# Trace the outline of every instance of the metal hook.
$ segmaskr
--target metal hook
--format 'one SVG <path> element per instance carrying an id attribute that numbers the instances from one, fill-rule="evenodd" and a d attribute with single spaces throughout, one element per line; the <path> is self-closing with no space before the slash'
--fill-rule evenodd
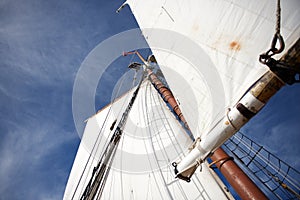
<path id="1" fill-rule="evenodd" d="M 285 44 L 283 38 L 280 33 L 275 33 L 274 37 L 273 38 L 271 46 L 271 50 L 274 54 L 278 54 L 282 52 L 284 50 L 285 46 Z M 278 41 L 279 43 L 279 48 L 276 48 L 276 45 Z"/>

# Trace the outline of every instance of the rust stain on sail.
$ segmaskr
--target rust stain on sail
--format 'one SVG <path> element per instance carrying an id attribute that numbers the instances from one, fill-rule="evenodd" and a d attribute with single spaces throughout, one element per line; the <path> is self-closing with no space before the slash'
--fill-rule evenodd
<path id="1" fill-rule="evenodd" d="M 236 41 L 232 41 L 229 45 L 229 47 L 231 50 L 238 51 L 242 48 L 241 47 L 240 43 Z"/>

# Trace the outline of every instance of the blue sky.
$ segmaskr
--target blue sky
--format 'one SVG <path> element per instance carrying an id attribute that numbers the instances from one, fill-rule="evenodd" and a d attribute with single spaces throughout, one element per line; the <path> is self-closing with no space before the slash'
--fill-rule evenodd
<path id="1" fill-rule="evenodd" d="M 76 74 L 81 64 L 90 51 L 102 41 L 109 37 L 122 31 L 137 27 L 136 23 L 128 8 L 124 8 L 120 14 L 115 13 L 116 9 L 121 5 L 122 1 L 91 0 L 87 1 L 71 0 L 53 0 L 49 1 L 35 0 L 22 1 L 18 0 L 1 0 L 0 5 L 0 95 L 1 116 L 0 129 L 1 133 L 0 148 L 0 199 L 22 200 L 33 199 L 62 199 L 65 187 L 80 140 L 76 131 L 72 114 L 72 90 Z M 299 170 L 300 166 L 299 156 L 300 150 L 299 144 L 300 138 L 300 85 L 286 86 L 275 96 L 257 117 L 252 120 L 244 129 L 244 133 L 248 134 L 257 142 L 264 145 L 268 149 Z M 110 95 L 105 98 L 99 98 L 96 105 L 100 107 L 110 100 Z M 120 70 L 112 70 L 108 72 L 107 80 L 115 78 L 109 73 L 116 73 L 120 76 Z M 107 94 L 112 94 L 105 90 L 106 84 L 101 90 Z"/>

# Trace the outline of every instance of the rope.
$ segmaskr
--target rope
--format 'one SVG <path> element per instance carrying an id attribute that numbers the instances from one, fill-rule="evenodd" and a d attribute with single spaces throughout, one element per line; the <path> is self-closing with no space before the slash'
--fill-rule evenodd
<path id="1" fill-rule="evenodd" d="M 276 25 L 276 34 L 280 34 L 280 29 L 281 23 L 280 25 L 281 19 L 281 11 L 280 0 L 277 0 L 277 5 L 276 18 L 277 16 L 276 20 L 277 18 Z"/>
<path id="2" fill-rule="evenodd" d="M 112 106 L 110 107 L 108 112 L 103 123 L 95 141 L 95 142 L 89 156 L 87 161 L 82 172 L 78 182 L 76 186 L 75 190 L 72 196 L 72 200 L 73 199 L 78 189 L 80 183 L 83 177 L 83 176 L 87 169 L 88 164 L 90 161 L 91 157 L 93 153 L 94 152 L 98 152 L 100 142 L 98 142 L 100 136 L 103 130 L 104 126 L 105 125 L 109 115 L 110 115 L 112 108 L 113 105 L 117 99 L 118 95 L 119 97 L 121 87 L 123 82 L 124 82 L 124 77 L 122 77 L 121 82 L 118 88 L 117 92 L 113 98 L 112 97 L 111 104 Z M 91 164 L 90 166 L 88 169 L 87 175 L 90 171 L 93 166 Z M 86 177 L 83 184 L 85 184 L 87 180 L 86 181 L 87 177 Z M 80 193 L 81 195 L 84 189 L 83 187 Z M 103 155 L 104 155 L 104 151 L 100 154 Z M 106 142 L 104 146 L 108 145 L 107 144 L 107 142 Z M 102 157 L 99 159 L 102 160 Z M 97 147 L 96 145 L 97 143 Z M 133 81 L 134 83 L 134 80 Z"/>
<path id="3" fill-rule="evenodd" d="M 285 165 L 285 168 L 292 169 L 296 172 L 294 173 L 300 174 L 300 172 L 296 171 L 296 169 L 294 169 L 286 163 L 281 160 L 263 148 L 262 149 L 268 153 L 268 158 L 265 157 L 263 153 L 261 154 L 257 154 L 257 157 L 263 161 L 264 163 L 268 163 L 267 166 L 271 169 L 279 173 L 282 177 L 286 177 L 286 181 L 288 181 L 288 182 L 299 190 L 300 190 L 300 187 L 298 187 L 292 182 L 297 182 L 299 181 L 295 181 L 292 177 L 289 176 L 288 172 L 283 172 L 284 169 L 282 169 L 274 164 L 274 160 L 272 163 L 269 157 L 272 156 L 272 158 L 277 160 L 278 164 L 280 164 L 281 163 Z M 249 144 L 247 144 L 244 140 L 240 139 L 241 143 L 248 149 L 251 151 L 248 153 L 249 157 L 251 152 L 252 153 L 254 152 L 249 148 L 251 148 Z M 239 132 L 242 136 L 242 137 L 246 138 L 252 142 L 254 143 L 252 144 L 258 145 L 240 132 Z M 246 151 L 243 149 L 241 149 L 241 151 Z M 235 137 L 238 137 L 236 134 Z M 239 148 L 241 148 L 240 146 Z"/>
<path id="4" fill-rule="evenodd" d="M 174 149 L 177 153 L 178 156 L 179 154 L 184 152 L 184 150 L 179 143 L 179 142 L 174 131 L 171 127 L 171 123 L 167 120 L 166 111 L 170 111 L 167 107 L 164 100 L 162 99 L 160 94 L 155 90 L 150 90 L 150 93 L 151 97 L 149 97 L 150 101 L 150 105 L 152 105 L 152 101 L 157 98 L 159 99 L 159 104 L 162 108 L 152 112 L 160 113 L 161 117 L 161 121 L 162 119 L 165 126 L 166 133 L 168 134 L 168 138 L 170 138 L 170 141 L 173 145 Z M 159 133 L 156 137 L 155 135 L 157 141 L 155 142 L 161 147 L 159 148 L 163 150 L 162 156 L 164 156 L 163 162 L 164 160 L 166 166 L 168 163 L 170 163 L 170 157 L 167 152 L 163 143 L 162 144 L 163 139 Z M 193 183 L 193 185 L 198 191 L 201 197 L 202 196 L 208 195 L 200 181 L 198 176 L 194 176 L 194 179 L 191 180 L 191 183 Z M 186 197 L 186 193 L 183 189 L 180 181 L 174 181 L 179 189 L 182 195 L 182 198 Z M 168 168 L 168 173 L 172 175 L 169 176 L 172 181 L 174 177 L 171 168 Z M 180 123 L 176 120 L 180 129 L 184 129 L 183 128 Z M 152 138 L 151 136 L 152 146 L 154 143 L 153 136 Z M 157 127 L 158 128 L 155 120 L 153 126 Z M 159 160 L 155 162 L 160 166 L 164 165 L 159 164 Z M 161 174 L 161 175 L 164 180 L 166 175 Z M 167 182 L 166 187 L 172 184 Z M 150 88 L 154 88 L 154 87 L 151 83 Z M 152 133 L 152 129 L 149 128 L 150 133 Z M 168 182 L 170 182 L 170 180 L 165 180 Z M 154 154 L 156 155 L 156 153 L 154 150 Z M 149 120 L 149 118 L 146 119 Z"/>
<path id="5" fill-rule="evenodd" d="M 108 114 L 110 114 L 114 104 L 119 98 L 119 96 L 121 92 L 121 88 L 125 79 L 125 76 L 123 76 L 119 85 L 117 91 L 111 101 L 111 106 L 109 110 Z M 106 140 L 104 147 L 107 147 L 103 149 L 100 155 L 102 155 L 97 166 L 96 165 L 96 170 L 99 169 L 99 165 L 101 161 L 102 161 L 104 156 L 107 152 L 107 148 L 109 145 L 109 140 Z M 98 151 L 100 145 L 100 142 L 98 142 L 98 138 L 100 134 L 99 132 L 99 134 L 95 142 L 95 144 L 98 143 L 96 148 L 95 152 L 99 152 Z M 134 77 L 132 81 L 132 86 L 129 91 L 134 87 L 134 84 L 136 80 Z M 133 54 L 130 59 L 129 63 L 131 63 L 135 55 Z M 112 128 L 109 130 L 111 130 L 108 137 L 111 135 Z M 119 116 L 121 112 L 121 109 L 117 115 L 118 116 Z M 117 119 L 116 119 L 113 126 L 115 126 Z M 122 106 L 123 108 L 125 104 L 125 100 Z M 128 98 L 129 95 L 128 94 L 126 98 Z M 90 157 L 93 151 L 93 149 L 90 155 Z M 92 168 L 92 165 L 89 167 Z M 88 174 L 90 170 L 91 169 L 89 169 Z M 103 131 L 99 131 L 101 132 Z"/>
<path id="6" fill-rule="evenodd" d="M 285 46 L 285 44 L 282 36 L 280 32 L 281 22 L 281 13 L 280 0 L 277 0 L 276 20 L 276 24 L 275 33 L 273 37 L 270 49 L 266 52 L 260 55 L 259 57 L 259 61 L 264 64 L 268 64 L 271 60 L 271 57 L 282 52 L 284 50 Z M 277 43 L 279 43 L 279 47 L 278 48 L 276 47 Z"/>
<path id="7" fill-rule="evenodd" d="M 90 160 L 95 147 L 103 128 L 108 118 L 111 108 L 110 109 L 107 115 L 106 116 L 104 121 L 99 132 L 95 142 L 93 146 L 92 150 L 85 165 L 83 170 L 81 174 L 78 182 L 74 191 L 71 199 L 73 200 L 76 193 L 78 189 L 80 183 L 82 179 L 83 175 L 85 172 L 88 164 Z M 82 191 L 81 192 L 82 194 Z"/>
<path id="8" fill-rule="evenodd" d="M 211 168 L 212 168 L 213 165 L 219 162 L 223 161 L 220 165 L 220 166 L 224 164 L 225 162 L 229 160 L 233 160 L 233 157 L 223 157 L 225 158 L 221 158 L 212 162 L 207 166 Z"/>
<path id="9" fill-rule="evenodd" d="M 142 83 L 144 79 L 144 76 L 145 72 L 144 72 L 138 86 L 134 92 L 130 101 L 119 122 L 117 127 L 112 136 L 108 145 L 105 149 L 105 154 L 101 156 L 104 158 L 104 161 L 100 160 L 99 164 L 97 166 L 98 169 L 96 169 L 98 172 L 94 180 L 93 181 L 92 185 L 87 185 L 86 190 L 82 196 L 81 199 L 93 199 L 97 193 L 100 186 L 100 193 L 99 198 L 100 198 L 103 190 L 102 190 L 106 182 L 107 177 L 110 170 L 110 166 L 113 160 L 118 145 L 122 134 L 122 130 L 125 125 L 127 121 L 128 115 L 136 98 Z M 91 180 L 95 177 L 93 176 L 92 176 L 90 180 Z M 98 171 L 99 167 L 101 169 Z"/>
<path id="10" fill-rule="evenodd" d="M 169 199 L 173 200 L 174 199 L 168 187 L 167 186 L 166 181 L 163 175 L 163 173 L 161 169 L 158 161 L 158 157 L 156 153 L 155 146 L 154 148 L 153 136 L 152 134 L 153 130 L 148 125 L 149 135 L 150 133 L 151 146 L 153 150 L 153 156 L 154 154 L 156 164 L 159 166 L 159 171 L 161 179 L 165 186 L 165 190 L 168 195 Z M 153 94 L 151 89 L 151 85 L 150 83 L 146 89 L 146 93 L 149 88 L 150 90 L 150 96 L 147 98 L 146 94 L 145 96 L 145 104 L 152 105 L 153 98 Z M 146 119 L 148 123 L 150 122 L 149 115 L 148 107 L 146 105 L 145 107 Z M 161 189 L 163 188 L 158 188 L 161 196 L 162 196 L 162 194 Z M 150 102 L 146 100 L 149 98 L 151 104 L 148 103 Z M 157 141 L 158 146 L 159 145 L 159 141 Z M 149 155 L 148 152 L 147 150 L 147 155 Z M 151 162 L 152 161 L 148 162 L 151 163 Z M 151 168 L 153 169 L 152 166 Z M 148 157 L 149 159 L 149 156 Z"/>
<path id="11" fill-rule="evenodd" d="M 79 180 L 73 193 L 72 198 L 73 199 L 78 189 L 79 185 L 82 180 L 83 176 L 88 169 L 88 171 L 87 173 L 88 175 L 92 167 L 94 166 L 90 165 L 89 169 L 88 166 L 93 152 L 98 152 L 100 142 L 98 142 L 99 140 L 99 138 L 104 129 L 104 127 L 107 121 L 112 109 L 112 107 L 116 100 L 117 100 L 120 93 L 121 86 L 123 85 L 124 77 L 122 77 L 121 82 L 121 84 L 119 84 L 118 89 L 115 95 L 112 99 L 110 105 L 111 103 L 111 107 L 110 107 L 108 112 L 100 129 L 89 156 L 87 161 L 81 174 Z M 101 152 L 102 156 L 100 159 L 100 163 L 105 154 L 105 150 Z M 87 180 L 87 178 L 86 176 L 83 184 L 85 185 Z M 135 55 L 132 55 L 131 58 L 130 62 L 132 61 Z M 80 193 L 81 194 L 83 193 L 84 187 L 83 187 Z M 97 166 L 93 168 L 96 169 L 100 166 Z M 133 78 L 133 86 L 135 81 Z M 106 144 L 103 146 L 107 146 L 107 141 Z M 93 175 L 92 176 L 93 178 Z"/>
<path id="12" fill-rule="evenodd" d="M 228 140 L 232 143 L 224 144 L 227 149 L 232 152 L 235 157 L 239 159 L 244 166 L 268 189 L 274 195 L 281 199 L 283 191 L 287 197 L 293 195 L 299 198 L 295 190 L 299 191 L 299 184 L 297 178 L 300 174 L 299 172 L 275 156 L 247 137 L 240 132 L 238 132 L 241 136 L 236 135 L 232 138 Z M 249 167 L 250 162 L 253 164 Z M 239 140 L 238 144 L 235 140 Z M 235 151 L 239 153 L 239 155 L 236 154 Z M 241 160 L 241 154 L 245 154 L 243 155 Z M 247 165 L 244 161 L 248 161 Z M 277 189 L 282 191 L 276 191 Z"/>

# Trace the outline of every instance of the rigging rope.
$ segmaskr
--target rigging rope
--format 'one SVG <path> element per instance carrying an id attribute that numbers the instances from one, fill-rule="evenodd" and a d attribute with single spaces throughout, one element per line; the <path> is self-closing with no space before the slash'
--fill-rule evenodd
<path id="1" fill-rule="evenodd" d="M 154 154 L 156 164 L 159 166 L 159 172 L 163 182 L 165 185 L 165 190 L 168 195 L 169 199 L 173 200 L 174 199 L 168 187 L 167 186 L 165 178 L 164 178 L 162 170 L 159 164 L 159 160 L 154 145 L 153 136 L 152 131 L 153 133 L 152 127 L 151 129 L 149 125 L 148 128 L 150 136 L 150 143 L 152 147 L 153 151 L 153 156 Z M 149 88 L 150 90 L 149 89 L 150 94 L 148 98 L 147 97 L 145 94 L 145 104 L 148 105 L 153 105 L 153 102 L 155 98 L 151 89 L 152 88 L 152 84 L 148 84 L 146 90 L 147 93 Z M 149 115 L 148 107 L 146 106 L 145 105 L 146 121 L 149 122 L 150 122 Z M 158 188 L 161 196 L 163 199 L 163 196 L 161 190 L 163 188 Z M 149 160 L 150 166 L 151 164 L 152 171 L 154 171 L 150 160 Z M 155 123 L 157 129 L 157 122 L 156 120 L 152 123 Z M 148 159 L 149 159 L 149 154 L 147 151 Z M 159 145 L 159 141 L 157 141 L 157 145 Z M 155 177 L 154 175 L 155 181 L 157 181 Z M 149 98 L 150 102 L 147 101 Z"/>
<path id="2" fill-rule="evenodd" d="M 270 62 L 270 58 L 275 55 L 280 53 L 284 50 L 285 46 L 285 44 L 282 36 L 280 32 L 280 28 L 281 24 L 280 25 L 281 17 L 281 13 L 280 0 L 277 0 L 277 4 L 276 19 L 276 24 L 275 33 L 272 40 L 271 47 L 268 51 L 264 53 L 259 56 L 259 61 L 264 64 L 266 64 Z M 277 43 L 279 43 L 279 47 L 278 48 L 276 47 Z"/>
<path id="3" fill-rule="evenodd" d="M 145 72 L 144 72 L 138 86 L 137 87 L 133 94 L 132 98 L 131 98 L 129 103 L 120 120 L 116 129 L 113 134 L 107 147 L 106 147 L 103 155 L 95 170 L 97 170 L 97 174 L 96 171 L 91 178 L 88 185 L 86 187 L 85 191 L 81 197 L 81 199 L 86 200 L 90 200 L 94 199 L 94 198 L 99 191 L 99 186 L 101 190 L 98 196 L 99 197 L 101 197 L 101 193 L 105 184 L 108 174 L 110 170 L 111 164 L 113 160 L 115 154 L 125 125 L 127 121 L 128 115 L 131 109 L 139 91 L 141 85 L 144 79 Z M 103 161 L 101 160 L 104 159 Z"/>
<path id="4" fill-rule="evenodd" d="M 87 160 L 86 165 L 88 165 L 90 158 L 92 154 L 96 155 L 98 151 L 100 143 L 100 141 L 98 142 L 100 136 L 103 131 L 104 127 L 103 126 L 105 125 L 109 115 L 110 115 L 111 111 L 113 107 L 114 102 L 115 102 L 120 94 L 122 84 L 124 81 L 125 77 L 122 77 L 121 82 L 118 87 L 118 89 L 115 95 L 112 99 L 110 105 L 111 103 L 111 105 L 104 121 L 102 125 L 102 127 L 98 134 L 91 152 L 90 153 L 88 161 Z M 114 126 L 115 126 L 116 120 L 115 120 L 111 126 L 109 136 L 111 132 L 112 131 Z M 89 174 L 90 171 L 93 166 L 91 164 L 88 170 L 87 174 Z M 94 171 L 96 171 L 97 168 L 99 168 L 98 164 L 93 170 Z M 105 148 L 101 153 L 100 155 L 104 155 Z M 104 145 L 105 146 L 106 146 L 108 141 L 106 141 Z M 87 177 L 87 175 L 86 178 L 84 182 L 85 185 Z M 102 160 L 102 157 L 101 156 L 100 161 Z M 81 195 L 83 191 L 81 191 L 80 193 Z M 97 144 L 96 148 L 95 150 L 95 146 Z M 85 169 L 83 172 L 84 173 Z M 89 182 L 88 185 L 90 184 Z M 82 190 L 84 189 L 83 187 Z M 93 173 L 94 176 L 94 172 Z M 134 80 L 133 81 L 134 83 Z"/>
<path id="5" fill-rule="evenodd" d="M 88 174 L 92 167 L 92 165 L 87 169 L 88 164 L 90 161 L 91 157 L 94 152 L 98 152 L 99 144 L 99 142 L 98 141 L 102 131 L 104 129 L 104 125 L 105 126 L 112 109 L 112 106 L 109 109 L 109 110 L 100 129 L 98 134 L 91 151 L 89 155 L 88 159 L 85 164 L 84 168 L 77 183 L 71 199 L 74 199 L 74 197 L 78 189 L 80 183 L 86 170 L 88 170 Z M 116 94 L 111 101 L 111 105 L 115 102 L 120 92 L 120 89 L 122 85 L 123 80 L 124 82 L 124 77 L 122 77 L 121 82 L 121 83 L 119 86 Z M 86 182 L 86 178 L 84 181 L 84 185 Z M 80 193 L 81 195 L 83 191 L 82 191 Z M 97 143 L 97 147 L 96 145 Z M 83 190 L 83 188 L 81 189 Z M 103 155 L 103 152 L 102 153 Z"/>
<path id="6" fill-rule="evenodd" d="M 165 131 L 169 139 L 167 142 L 166 138 L 160 134 L 154 136 L 152 134 L 153 129 L 149 127 L 150 136 L 152 147 L 154 151 L 154 155 L 156 158 L 156 163 L 159 167 L 159 172 L 163 182 L 165 183 L 166 191 L 173 190 L 168 188 L 172 186 L 174 190 L 174 186 L 176 185 L 178 190 L 181 194 L 183 199 L 187 199 L 187 193 L 183 190 L 182 182 L 178 181 L 174 181 L 173 169 L 169 168 L 166 169 L 162 172 L 163 167 L 168 166 L 172 157 L 165 147 L 165 143 L 163 142 L 169 143 L 169 142 L 173 144 L 174 151 L 179 155 L 185 151 L 179 143 L 177 136 L 172 128 L 172 126 L 168 120 L 167 111 L 171 111 L 167 107 L 167 105 L 160 94 L 155 90 L 151 90 L 156 88 L 151 84 L 150 87 L 150 97 L 148 98 L 145 97 L 146 104 L 154 105 L 158 98 L 160 107 L 164 107 L 167 109 L 156 109 L 156 111 L 151 111 L 155 113 L 159 113 L 160 118 L 163 122 Z M 199 192 L 199 196 L 203 197 L 208 196 L 207 192 L 204 190 L 203 186 L 200 181 L 198 176 L 195 176 L 191 181 L 194 185 L 190 185 L 190 187 L 194 187 Z M 155 130 L 160 130 L 160 133 L 162 129 L 159 128 L 157 120 L 153 120 L 151 126 L 152 127 L 157 129 Z M 158 145 L 160 150 L 161 148 L 161 152 L 157 154 L 157 150 L 155 150 L 154 146 Z M 178 122 L 178 127 L 183 131 L 184 127 L 182 127 L 178 120 L 175 121 Z M 147 121 L 149 121 L 149 114 L 146 114 Z M 171 194 L 170 198 L 172 199 L 173 197 Z M 144 113 L 148 113 L 147 111 Z"/>
<path id="7" fill-rule="evenodd" d="M 105 126 L 112 109 L 112 107 L 111 105 L 106 116 L 105 117 L 104 122 L 103 122 L 96 139 L 93 145 L 92 149 L 86 162 L 82 172 L 77 183 L 71 199 L 73 200 L 78 189 L 79 185 L 82 180 L 83 176 L 86 171 L 87 169 L 87 174 L 89 174 L 90 171 L 93 166 L 91 164 L 88 169 L 87 168 L 88 165 L 90 161 L 92 154 L 96 154 L 96 152 L 98 152 L 100 142 L 98 142 L 99 138 L 101 134 L 104 129 L 104 125 Z M 123 84 L 125 77 L 126 76 L 123 76 L 119 85 L 117 91 L 114 96 L 115 97 L 112 97 L 110 104 L 113 105 L 116 100 L 117 100 L 119 96 L 121 91 L 121 87 Z M 135 55 L 133 54 L 130 59 L 129 63 L 133 60 Z M 135 79 L 133 79 L 132 84 L 133 82 L 132 87 L 130 90 L 134 87 Z M 85 185 L 86 183 L 87 176 L 86 175 L 83 185 Z M 83 187 L 79 194 L 82 194 L 84 188 Z M 104 151 L 104 149 L 101 153 L 102 156 Z M 96 168 L 98 167 L 94 167 L 93 172 Z M 106 143 L 103 145 L 105 146 L 108 144 Z M 111 129 L 113 125 L 111 125 Z M 88 185 L 91 183 L 86 184 Z M 101 157 L 100 161 L 102 159 Z M 93 174 L 94 176 L 94 171 Z M 97 147 L 96 145 L 97 143 Z"/>
<path id="8" fill-rule="evenodd" d="M 280 0 L 277 0 L 277 8 L 276 15 L 277 19 L 276 24 L 276 34 L 279 34 L 280 36 L 280 27 L 281 17 L 281 13 Z"/>
<path id="9" fill-rule="evenodd" d="M 244 135 L 240 132 L 239 132 L 228 140 L 224 145 L 237 160 L 239 160 L 242 165 L 257 178 L 256 180 L 260 181 L 273 195 L 280 199 L 283 197 L 290 198 L 299 198 L 300 200 L 300 196 L 298 193 L 300 190 L 300 184 L 299 180 L 300 176 L 300 172 L 294 169 L 286 163 L 281 160 L 253 141 L 249 138 Z"/>

